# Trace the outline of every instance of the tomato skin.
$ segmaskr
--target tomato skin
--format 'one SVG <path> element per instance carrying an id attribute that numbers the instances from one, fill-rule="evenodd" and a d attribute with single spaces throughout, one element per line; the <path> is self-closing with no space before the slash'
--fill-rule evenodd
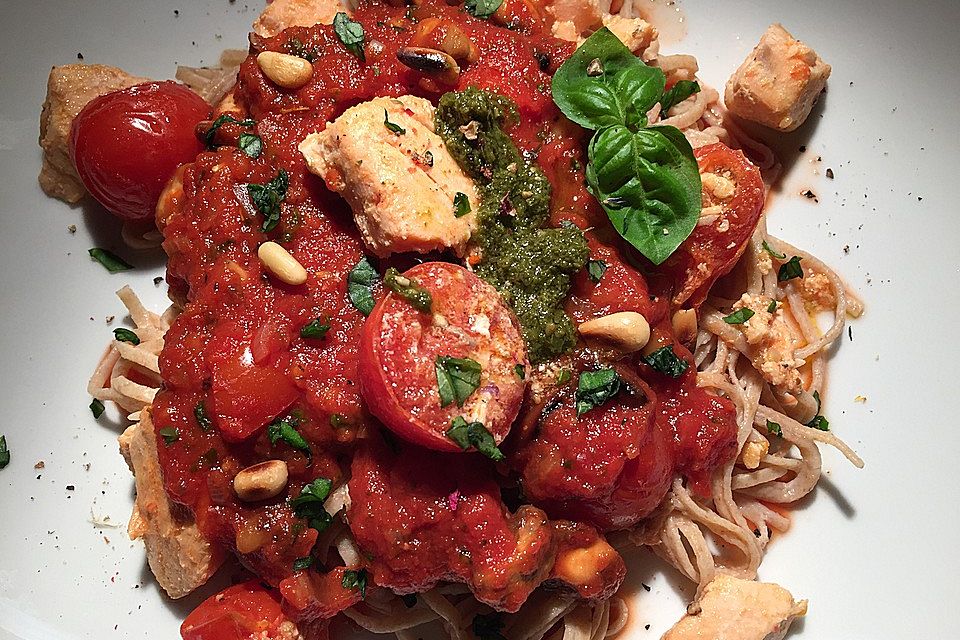
<path id="1" fill-rule="evenodd" d="M 180 627 L 182 640 L 223 640 L 280 639 L 287 636 L 280 635 L 279 627 L 290 620 L 282 611 L 278 593 L 269 591 L 258 581 L 252 580 L 231 587 L 207 599 L 189 614 Z"/>
<path id="2" fill-rule="evenodd" d="M 110 213 L 123 220 L 140 220 L 152 217 L 161 192 L 179 165 L 193 160 L 204 148 L 194 131 L 197 124 L 208 117 L 210 108 L 203 99 L 182 85 L 169 81 L 145 83 L 98 97 L 88 103 L 73 121 L 70 139 L 70 156 L 85 187 Z"/>

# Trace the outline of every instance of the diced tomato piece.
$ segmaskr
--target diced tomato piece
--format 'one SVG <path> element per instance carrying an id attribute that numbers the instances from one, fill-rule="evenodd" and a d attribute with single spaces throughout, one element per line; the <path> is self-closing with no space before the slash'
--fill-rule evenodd
<path id="1" fill-rule="evenodd" d="M 295 624 L 283 613 L 278 592 L 269 590 L 255 579 L 231 587 L 207 599 L 188 615 L 181 626 L 180 631 L 183 640 L 288 640 L 296 629 Z"/>

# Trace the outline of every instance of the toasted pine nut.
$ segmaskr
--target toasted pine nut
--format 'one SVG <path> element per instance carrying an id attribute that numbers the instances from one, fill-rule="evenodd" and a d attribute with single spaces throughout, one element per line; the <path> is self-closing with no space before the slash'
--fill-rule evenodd
<path id="1" fill-rule="evenodd" d="M 674 313 L 671 320 L 672 329 L 677 340 L 682 343 L 690 343 L 696 336 L 698 331 L 697 322 L 697 313 L 695 309 L 681 309 Z"/>
<path id="2" fill-rule="evenodd" d="M 611 347 L 619 351 L 626 353 L 637 351 L 643 348 L 650 339 L 650 328 L 648 322 L 641 314 L 634 312 L 618 312 L 580 324 L 578 329 L 581 335 L 589 342 L 595 343 L 599 346 Z"/>
<path id="3" fill-rule="evenodd" d="M 258 256 L 266 268 L 282 282 L 292 285 L 301 285 L 307 281 L 307 273 L 304 267 L 282 246 L 272 241 L 266 241 L 258 249 Z"/>
<path id="4" fill-rule="evenodd" d="M 258 66 L 269 79 L 279 86 L 288 89 L 298 89 L 306 85 L 311 79 L 313 72 L 313 66 L 309 61 L 296 56 L 270 51 L 265 51 L 258 54 L 257 59 Z"/>
<path id="5" fill-rule="evenodd" d="M 256 501 L 268 499 L 276 496 L 285 488 L 288 478 L 288 471 L 287 464 L 281 460 L 269 460 L 248 467 L 238 472 L 233 481 L 234 491 L 239 499 L 245 501 Z"/>

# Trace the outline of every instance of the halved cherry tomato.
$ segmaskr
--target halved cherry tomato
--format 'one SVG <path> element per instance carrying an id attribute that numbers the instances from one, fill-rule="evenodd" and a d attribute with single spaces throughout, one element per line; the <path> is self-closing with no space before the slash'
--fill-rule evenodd
<path id="1" fill-rule="evenodd" d="M 703 302 L 710 288 L 717 279 L 730 272 L 745 249 L 762 213 L 765 198 L 763 182 L 758 168 L 749 161 L 740 150 L 735 151 L 720 142 L 695 149 L 695 154 L 703 181 L 702 197 L 703 209 L 718 205 L 721 211 L 711 223 L 697 225 L 691 234 L 680 246 L 657 270 L 668 275 L 673 287 L 671 298 L 674 307 L 697 307 Z M 708 173 L 717 176 L 724 187 L 733 186 L 728 195 L 723 188 L 714 191 Z"/>
<path id="2" fill-rule="evenodd" d="M 426 447 L 442 451 L 460 451 L 459 446 L 445 435 L 455 417 L 462 416 L 469 422 L 481 422 L 498 444 L 505 438 L 518 411 L 524 392 L 524 383 L 517 367 L 528 368 L 525 345 L 514 315 L 493 287 L 462 267 L 448 263 L 432 262 L 415 266 L 402 275 L 430 292 L 432 299 L 431 313 L 419 311 L 397 294 L 389 293 L 378 303 L 364 324 L 359 355 L 360 390 L 371 412 L 399 436 Z M 478 362 L 481 369 L 479 385 L 460 406 L 456 400 L 442 407 L 438 386 L 437 359 L 446 356 Z"/>
<path id="3" fill-rule="evenodd" d="M 70 154 L 85 188 L 112 214 L 124 220 L 148 219 L 152 217 L 161 192 L 179 165 L 193 160 L 204 148 L 194 132 L 196 125 L 208 116 L 210 108 L 204 100 L 184 86 L 173 81 L 146 83 L 104 95 L 91 100 L 76 117 L 71 127 Z"/>
<path id="4" fill-rule="evenodd" d="M 282 612 L 279 592 L 266 590 L 259 581 L 252 580 L 231 587 L 207 599 L 189 614 L 181 626 L 180 631 L 183 640 L 281 640 L 296 636 L 289 627 L 294 623 Z"/>

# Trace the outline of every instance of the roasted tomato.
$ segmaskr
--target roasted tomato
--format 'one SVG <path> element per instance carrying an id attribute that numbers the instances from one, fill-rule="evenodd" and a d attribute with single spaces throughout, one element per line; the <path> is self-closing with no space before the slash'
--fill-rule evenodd
<path id="1" fill-rule="evenodd" d="M 296 625 L 283 613 L 278 592 L 266 589 L 259 581 L 252 580 L 231 587 L 207 599 L 189 614 L 181 626 L 180 631 L 183 640 L 285 640 L 298 636 Z"/>
<path id="2" fill-rule="evenodd" d="M 505 438 L 518 411 L 524 392 L 523 372 L 528 366 L 524 342 L 513 314 L 493 287 L 462 267 L 446 263 L 433 262 L 417 265 L 402 275 L 415 285 L 429 292 L 432 300 L 429 314 L 416 308 L 401 295 L 391 292 L 379 302 L 365 322 L 359 355 L 360 389 L 371 412 L 396 434 L 412 442 L 440 451 L 461 451 L 460 447 L 446 435 L 455 417 L 462 416 L 468 422 L 481 422 L 498 444 Z"/>
<path id="3" fill-rule="evenodd" d="M 70 141 L 70 154 L 85 188 L 112 214 L 126 221 L 152 218 L 160 193 L 179 165 L 193 160 L 204 148 L 195 134 L 195 126 L 208 116 L 210 108 L 202 98 L 178 83 L 166 81 L 146 83 L 100 96 L 90 101 L 77 116 L 72 125 Z"/>
<path id="4" fill-rule="evenodd" d="M 702 180 L 703 224 L 698 224 L 691 234 L 669 258 L 657 269 L 659 273 L 666 274 L 672 286 L 671 300 L 674 307 L 698 307 L 715 281 L 732 270 L 745 248 L 758 223 L 764 204 L 764 187 L 759 169 L 748 160 L 741 151 L 735 151 L 719 142 L 695 150 Z"/>

